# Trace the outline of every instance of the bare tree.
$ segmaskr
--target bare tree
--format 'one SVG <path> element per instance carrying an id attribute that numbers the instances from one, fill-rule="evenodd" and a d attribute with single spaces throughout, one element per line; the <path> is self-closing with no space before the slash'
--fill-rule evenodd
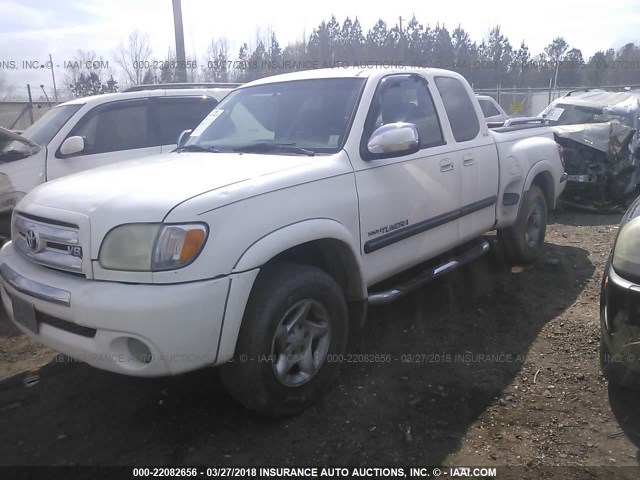
<path id="1" fill-rule="evenodd" d="M 216 39 L 212 38 L 207 50 L 206 64 L 202 69 L 202 76 L 204 81 L 211 82 L 229 82 L 229 72 L 231 65 L 229 59 L 229 43 L 226 37 L 220 37 Z"/>
<path id="2" fill-rule="evenodd" d="M 0 99 L 8 99 L 12 97 L 14 92 L 14 86 L 8 83 L 6 77 L 4 73 L 0 72 Z"/>
<path id="3" fill-rule="evenodd" d="M 119 49 L 116 54 L 116 62 L 124 71 L 126 75 L 126 81 L 132 85 L 138 85 L 142 83 L 146 73 L 149 68 L 149 61 L 152 51 L 147 35 L 136 30 L 130 34 L 126 44 L 121 43 Z"/>

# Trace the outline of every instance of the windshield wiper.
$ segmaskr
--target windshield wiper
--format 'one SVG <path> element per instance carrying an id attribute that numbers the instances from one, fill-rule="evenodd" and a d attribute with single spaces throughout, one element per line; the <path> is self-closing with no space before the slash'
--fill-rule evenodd
<path id="1" fill-rule="evenodd" d="M 215 147 L 209 146 L 203 146 L 195 144 L 191 144 L 189 145 L 185 145 L 178 147 L 173 151 L 178 152 L 187 151 L 194 152 L 207 152 L 220 153 Z"/>
<path id="2" fill-rule="evenodd" d="M 235 148 L 234 151 L 239 152 L 253 153 L 251 152 L 259 153 L 274 152 L 272 151 L 287 153 L 297 154 L 311 156 L 316 156 L 313 151 L 300 147 L 296 147 L 294 143 L 285 144 L 281 143 L 257 142 L 259 143 L 249 144 Z"/>

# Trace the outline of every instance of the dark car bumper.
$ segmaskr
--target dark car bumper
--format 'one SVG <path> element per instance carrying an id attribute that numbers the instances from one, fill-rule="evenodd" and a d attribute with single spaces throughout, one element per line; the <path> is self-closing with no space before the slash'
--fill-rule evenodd
<path id="1" fill-rule="evenodd" d="M 602 355 L 601 362 L 606 377 L 607 375 L 606 369 L 624 370 L 634 377 L 640 377 L 640 285 L 626 279 L 616 273 L 609 260 L 605 268 L 602 285 L 600 301 L 600 319 L 602 335 Z"/>

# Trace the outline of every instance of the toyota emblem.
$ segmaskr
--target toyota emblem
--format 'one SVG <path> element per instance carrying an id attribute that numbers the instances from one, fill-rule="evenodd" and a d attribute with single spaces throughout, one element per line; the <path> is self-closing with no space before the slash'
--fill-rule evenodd
<path id="1" fill-rule="evenodd" d="M 26 234 L 26 241 L 27 245 L 32 251 L 37 253 L 39 249 L 40 245 L 40 238 L 37 232 L 38 231 L 32 230 L 34 229 L 29 229 Z"/>

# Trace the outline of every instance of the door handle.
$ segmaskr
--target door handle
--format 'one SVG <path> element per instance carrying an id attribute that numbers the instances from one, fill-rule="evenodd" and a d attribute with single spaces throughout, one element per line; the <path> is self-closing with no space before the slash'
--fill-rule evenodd
<path id="1" fill-rule="evenodd" d="M 464 154 L 463 157 L 463 166 L 469 166 L 474 164 L 474 159 L 472 155 L 470 154 Z"/>
<path id="2" fill-rule="evenodd" d="M 453 170 L 454 166 L 453 161 L 449 159 L 444 159 L 440 161 L 440 168 L 441 172 L 445 172 Z"/>

